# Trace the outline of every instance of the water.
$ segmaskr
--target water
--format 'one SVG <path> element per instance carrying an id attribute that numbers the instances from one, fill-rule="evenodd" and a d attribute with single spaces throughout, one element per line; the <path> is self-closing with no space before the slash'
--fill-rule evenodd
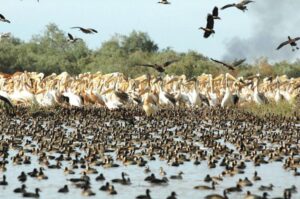
<path id="1" fill-rule="evenodd" d="M 182 180 L 174 180 L 170 179 L 167 185 L 153 185 L 143 180 L 149 174 L 144 173 L 145 167 L 140 167 L 136 165 L 123 166 L 121 162 L 117 161 L 115 162 L 121 166 L 117 168 L 106 168 L 93 166 L 99 173 L 103 173 L 106 179 L 106 181 L 96 182 L 95 179 L 98 174 L 90 174 L 92 190 L 96 195 L 90 198 L 108 198 L 121 199 L 134 198 L 138 195 L 145 194 L 146 188 L 150 189 L 152 198 L 157 199 L 167 198 L 172 191 L 176 191 L 179 199 L 191 199 L 204 198 L 207 194 L 217 193 L 222 195 L 224 189 L 236 185 L 238 179 L 248 177 L 251 181 L 255 170 L 263 180 L 254 182 L 253 187 L 244 187 L 242 193 L 234 193 L 228 194 L 229 198 L 237 199 L 244 198 L 248 190 L 258 195 L 262 195 L 262 192 L 257 189 L 261 185 L 269 185 L 271 182 L 274 186 L 273 191 L 269 192 L 270 197 L 278 197 L 283 195 L 283 190 L 295 184 L 298 189 L 300 186 L 300 177 L 293 176 L 293 171 L 288 171 L 282 168 L 283 162 L 273 162 L 256 167 L 250 162 L 246 162 L 245 174 L 238 174 L 232 177 L 228 176 L 216 185 L 216 190 L 207 190 L 202 191 L 193 189 L 194 186 L 201 185 L 205 185 L 209 186 L 212 184 L 202 181 L 207 174 L 211 176 L 218 176 L 225 168 L 217 166 L 214 170 L 207 167 L 207 161 L 201 161 L 201 164 L 197 166 L 192 163 L 194 161 L 186 162 L 178 167 L 169 166 L 165 161 L 160 161 L 158 156 L 155 156 L 157 161 L 147 161 L 152 173 L 155 173 L 156 177 L 161 178 L 158 171 L 162 166 L 167 173 L 167 177 L 178 174 L 181 170 L 184 174 Z M 65 175 L 62 169 L 49 169 L 45 168 L 44 174 L 50 179 L 46 180 L 39 180 L 28 176 L 26 181 L 27 191 L 32 192 L 37 188 L 41 188 L 40 198 L 47 199 L 63 198 L 68 199 L 84 198 L 81 193 L 81 189 L 76 188 L 66 179 L 75 178 L 79 178 L 83 169 L 75 169 L 76 175 Z M 21 198 L 22 194 L 15 194 L 13 190 L 22 185 L 17 179 L 18 175 L 23 171 L 27 173 L 41 166 L 38 162 L 37 157 L 27 153 L 25 154 L 31 156 L 31 165 L 14 165 L 11 160 L 7 166 L 7 171 L 4 173 L 10 186 L 0 186 L 0 198 L 8 199 Z M 99 191 L 99 188 L 107 182 L 115 178 L 121 178 L 121 172 L 126 172 L 130 177 L 132 184 L 126 185 L 114 184 L 115 188 L 119 194 L 112 196 L 105 192 Z M 63 187 L 66 183 L 69 187 L 70 192 L 65 194 L 57 193 L 58 189 Z M 71 133 L 76 129 L 63 125 L 60 128 L 67 128 L 67 133 Z M 62 161 L 62 168 L 70 166 L 68 162 Z M 10 150 L 10 154 L 9 158 L 15 155 L 16 151 Z M 300 193 L 295 193 L 292 198 L 300 198 Z M 229 148 L 234 149 L 234 144 L 226 143 Z M 55 153 L 49 153 L 46 155 L 53 155 L 57 157 L 61 154 Z M 218 140 L 224 145 L 224 139 Z M 109 154 L 115 157 L 115 153 L 106 153 Z M 55 164 L 55 161 L 50 161 L 50 164 Z M 272 144 L 267 146 L 272 148 Z M 88 136 L 85 138 L 93 138 Z M 179 142 L 182 139 L 178 138 Z M 176 130 L 174 128 L 169 130 Z M 200 143 L 194 143 L 201 145 Z"/>
<path id="2" fill-rule="evenodd" d="M 165 186 L 153 185 L 143 180 L 148 174 L 144 174 L 144 167 L 140 167 L 136 165 L 123 166 L 116 168 L 97 168 L 97 171 L 103 173 L 106 179 L 109 180 L 120 177 L 123 171 L 129 174 L 132 184 L 130 185 L 123 185 L 115 184 L 115 188 L 119 194 L 112 196 L 105 192 L 97 190 L 107 181 L 97 182 L 94 180 L 97 174 L 93 174 L 89 175 L 91 179 L 92 189 L 97 195 L 91 198 L 117 198 L 121 199 L 128 198 L 135 198 L 137 195 L 144 194 L 146 188 L 150 188 L 152 198 L 166 198 L 172 191 L 176 191 L 178 198 L 203 198 L 206 194 L 217 193 L 222 194 L 222 190 L 230 186 L 235 186 L 239 178 L 247 177 L 251 179 L 255 170 L 257 171 L 262 180 L 254 183 L 254 186 L 245 188 L 243 193 L 236 193 L 229 194 L 229 198 L 243 198 L 247 190 L 260 195 L 263 193 L 257 189 L 261 185 L 268 185 L 271 183 L 275 186 L 273 191 L 268 193 L 273 197 L 282 195 L 284 189 L 293 185 L 300 188 L 300 177 L 296 177 L 292 175 L 292 171 L 287 171 L 282 168 L 282 163 L 275 162 L 257 167 L 253 167 L 252 163 L 246 163 L 247 167 L 244 174 L 238 174 L 232 177 L 225 177 L 223 182 L 218 182 L 215 191 L 206 191 L 194 190 L 193 187 L 197 185 L 211 185 L 203 181 L 204 177 L 208 174 L 215 176 L 220 174 L 223 168 L 219 167 L 212 169 L 208 169 L 206 161 L 201 161 L 201 164 L 197 166 L 190 162 L 184 164 L 179 167 L 171 167 L 164 161 L 157 161 L 149 161 L 150 170 L 159 178 L 159 168 L 162 166 L 167 173 L 167 176 L 176 174 L 180 171 L 184 171 L 183 180 L 173 180 L 169 179 L 169 183 Z M 33 191 L 38 186 L 41 190 L 41 198 L 47 199 L 62 198 L 69 199 L 82 198 L 81 190 L 74 187 L 67 179 L 74 177 L 80 177 L 82 169 L 77 169 L 76 175 L 65 175 L 62 169 L 47 169 L 43 172 L 48 176 L 49 180 L 38 180 L 28 176 L 26 183 L 28 191 Z M 17 180 L 17 176 L 23 171 L 28 172 L 32 171 L 36 167 L 41 167 L 37 162 L 36 157 L 32 156 L 32 164 L 19 166 L 11 163 L 7 166 L 7 170 L 5 173 L 9 186 L 4 186 L 0 187 L 0 198 L 19 198 L 22 196 L 14 193 L 13 190 L 21 185 Z M 57 190 L 65 184 L 69 184 L 70 193 L 65 194 L 57 193 Z M 293 194 L 293 198 L 299 198 L 300 194 Z M 64 162 L 64 166 L 68 165 Z"/>

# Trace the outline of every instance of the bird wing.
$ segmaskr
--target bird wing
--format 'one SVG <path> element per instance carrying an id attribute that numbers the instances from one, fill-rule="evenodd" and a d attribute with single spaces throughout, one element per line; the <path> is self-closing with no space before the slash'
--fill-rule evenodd
<path id="1" fill-rule="evenodd" d="M 98 31 L 94 29 L 91 28 L 87 29 L 93 32 L 98 33 Z"/>
<path id="2" fill-rule="evenodd" d="M 84 29 L 81 27 L 70 27 L 73 29 Z"/>
<path id="3" fill-rule="evenodd" d="M 241 3 L 241 4 L 246 5 L 252 2 L 255 2 L 251 0 L 243 0 Z"/>
<path id="4" fill-rule="evenodd" d="M 215 6 L 212 12 L 213 17 L 214 16 L 218 16 L 218 8 L 219 7 Z"/>
<path id="5" fill-rule="evenodd" d="M 233 67 L 230 65 L 225 63 L 211 58 L 211 60 L 224 66 L 231 70 L 235 70 L 234 67 Z"/>
<path id="6" fill-rule="evenodd" d="M 0 18 L 3 19 L 5 19 L 5 17 L 1 14 L 0 13 Z"/>
<path id="7" fill-rule="evenodd" d="M 242 64 L 242 63 L 246 61 L 246 59 L 241 59 L 236 61 L 235 61 L 231 64 L 234 66 L 238 66 Z"/>
<path id="8" fill-rule="evenodd" d="M 297 37 L 293 40 L 297 41 L 300 40 L 300 37 Z"/>
<path id="9" fill-rule="evenodd" d="M 284 46 L 290 43 L 288 42 L 290 41 L 286 41 L 282 43 L 277 47 L 277 51 L 278 50 Z"/>
<path id="10" fill-rule="evenodd" d="M 154 68 L 156 66 L 152 64 L 139 64 L 139 66 L 151 67 Z"/>
<path id="11" fill-rule="evenodd" d="M 209 31 L 205 31 L 204 34 L 204 38 L 207 38 L 213 33 Z"/>
<path id="12" fill-rule="evenodd" d="M 164 65 L 161 66 L 166 67 L 172 64 L 173 63 L 177 62 L 178 61 L 180 60 L 171 60 L 169 61 L 168 61 L 162 64 Z"/>
<path id="13" fill-rule="evenodd" d="M 233 7 L 237 4 L 233 3 L 235 4 L 228 4 L 222 7 L 221 10 L 223 10 L 230 7 Z"/>
<path id="14" fill-rule="evenodd" d="M 75 38 L 69 33 L 68 32 L 68 36 L 70 40 L 73 40 Z"/>
<path id="15" fill-rule="evenodd" d="M 207 17 L 207 23 L 206 28 L 211 29 L 213 29 L 214 25 L 214 20 L 212 15 L 210 13 Z"/>

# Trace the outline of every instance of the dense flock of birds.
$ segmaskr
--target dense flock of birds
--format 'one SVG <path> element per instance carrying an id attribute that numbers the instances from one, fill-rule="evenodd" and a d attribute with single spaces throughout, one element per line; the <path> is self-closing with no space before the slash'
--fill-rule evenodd
<path id="1" fill-rule="evenodd" d="M 0 100 L 2 104 L 0 119 L 0 174 L 0 187 L 16 186 L 13 192 L 24 197 L 38 198 L 43 196 L 42 188 L 32 186 L 28 181 L 41 182 L 55 180 L 49 173 L 53 170 L 62 173 L 65 183 L 57 185 L 57 194 L 67 194 L 75 189 L 80 190 L 81 194 L 86 197 L 106 193 L 106 198 L 114 197 L 128 198 L 122 186 L 133 190 L 143 182 L 145 187 L 144 193 L 136 193 L 135 199 L 151 199 L 156 186 L 174 187 L 173 191 L 159 196 L 169 199 L 181 198 L 185 193 L 192 191 L 206 199 L 224 199 L 240 197 L 247 199 L 269 199 L 274 188 L 281 191 L 283 195 L 273 199 L 291 199 L 293 195 L 297 195 L 297 186 L 277 187 L 275 183 L 264 181 L 264 175 L 255 171 L 250 177 L 246 172 L 249 167 L 256 169 L 270 164 L 280 163 L 287 175 L 298 177 L 300 164 L 299 126 L 300 116 L 297 110 L 290 118 L 268 114 L 261 118 L 247 112 L 231 107 L 242 107 L 248 104 L 256 104 L 261 105 L 285 101 L 299 109 L 300 93 L 300 78 L 290 78 L 283 76 L 261 78 L 260 74 L 247 77 L 236 77 L 228 73 L 217 76 L 206 74 L 196 77 L 162 75 L 157 77 L 148 74 L 135 78 L 131 78 L 119 73 L 103 74 L 99 72 L 94 74 L 88 73 L 71 76 L 66 72 L 46 76 L 42 73 L 24 71 L 11 74 L 0 73 Z M 195 184 L 188 190 L 176 190 L 176 185 L 185 178 L 186 172 L 180 171 L 176 174 L 169 175 L 161 166 L 158 173 L 153 167 L 153 162 L 179 168 L 189 164 L 198 167 L 205 164 L 209 172 L 198 176 L 201 183 Z M 201 27 L 206 38 L 213 34 L 214 20 L 220 20 L 218 7 L 214 7 L 212 14 L 208 14 L 206 27 Z M 122 166 L 133 167 L 141 174 L 137 177 L 131 178 L 132 174 L 122 171 L 121 178 L 109 178 L 108 174 L 115 169 Z M 147 64 L 138 64 L 141 66 L 150 67 L 163 74 L 166 68 L 179 60 L 170 60 L 163 63 Z M 244 0 L 239 3 L 224 5 L 221 10 L 234 7 L 245 12 L 252 0 Z M 211 60 L 233 70 L 245 61 L 245 58 L 229 64 L 212 58 Z M 281 43 L 277 49 L 289 44 L 295 49 L 299 49 L 296 43 L 300 38 L 288 37 L 288 41 Z M 99 33 L 96 29 L 76 26 L 72 28 L 87 34 Z M 68 42 L 73 43 L 81 39 L 68 33 Z M 22 169 L 20 173 L 13 177 L 7 172 L 12 169 Z M 9 19 L 0 13 L 0 21 L 10 23 Z M 160 0 L 159 4 L 170 5 L 169 0 Z M 224 183 L 228 179 L 235 181 L 233 186 Z M 0 195 L 7 196 L 7 189 L 2 189 Z M 39 107 L 38 111 L 30 113 L 31 107 Z M 3 33 L 0 39 L 9 37 L 10 33 Z M 32 165 L 32 171 L 24 165 Z M 221 172 L 217 175 L 212 174 L 216 170 Z M 17 188 L 17 180 L 21 184 Z"/>
<path id="2" fill-rule="evenodd" d="M 47 112 L 40 111 L 33 114 L 28 114 L 28 109 L 21 107 L 15 111 L 16 116 L 12 118 L 6 114 L 1 114 L 0 165 L 0 171 L 3 175 L 0 179 L 0 187 L 12 186 L 16 189 L 2 189 L 0 195 L 7 196 L 13 191 L 23 197 L 44 198 L 51 198 L 47 190 L 50 189 L 51 197 L 55 194 L 81 193 L 82 196 L 111 197 L 145 199 L 157 198 L 157 190 L 161 188 L 169 188 L 170 192 L 160 191 L 159 197 L 168 199 L 185 198 L 184 195 L 190 192 L 194 192 L 194 198 L 217 199 L 239 198 L 252 199 L 266 199 L 276 191 L 275 196 L 282 192 L 276 199 L 290 199 L 293 195 L 297 195 L 297 187 L 287 181 L 283 184 L 278 185 L 278 179 L 266 180 L 267 176 L 262 172 L 256 172 L 261 167 L 271 167 L 277 163 L 286 176 L 297 178 L 300 174 L 297 169 L 300 165 L 299 130 L 300 126 L 296 125 L 300 118 L 298 113 L 290 117 L 277 116 L 268 114 L 261 118 L 246 112 L 242 112 L 234 109 L 212 108 L 181 108 L 161 109 L 156 118 L 147 117 L 139 107 L 123 108 L 116 110 L 91 107 L 77 108 L 59 107 L 53 111 Z M 171 168 L 177 168 L 178 174 L 163 170 L 166 164 Z M 177 189 L 176 185 L 189 182 L 187 189 Z M 191 177 L 187 166 L 198 172 Z M 61 181 L 51 175 L 54 171 L 60 175 Z M 246 172 L 248 168 L 253 168 L 253 173 Z M 146 193 L 135 191 L 138 187 Z M 47 182 L 52 182 L 51 186 L 47 186 Z M 129 193 L 138 195 L 125 195 Z M 189 175 L 189 179 L 184 178 Z"/>
<path id="3" fill-rule="evenodd" d="M 228 108 L 236 106 L 241 107 L 246 104 L 255 103 L 259 105 L 271 103 L 285 101 L 296 106 L 299 101 L 300 91 L 300 78 L 288 78 L 286 75 L 282 76 L 261 78 L 259 74 L 245 78 L 241 77 L 236 78 L 228 73 L 214 77 L 210 74 L 206 74 L 188 79 L 186 76 L 172 76 L 168 75 L 155 77 L 148 74 L 132 79 L 120 73 L 103 74 L 99 73 L 92 74 L 90 73 L 79 74 L 78 76 L 72 76 L 65 72 L 58 75 L 54 74 L 45 77 L 43 73 L 29 72 L 17 72 L 13 74 L 0 74 L 0 99 L 4 102 L 6 109 L 9 113 L 13 112 L 15 106 L 38 106 L 42 107 L 67 106 L 79 107 L 88 106 L 104 107 L 111 110 L 129 107 L 139 107 L 144 110 L 147 116 L 154 116 L 161 108 L 173 108 L 177 107 L 186 108 L 217 107 Z M 162 68 L 169 64 L 153 65 Z"/>

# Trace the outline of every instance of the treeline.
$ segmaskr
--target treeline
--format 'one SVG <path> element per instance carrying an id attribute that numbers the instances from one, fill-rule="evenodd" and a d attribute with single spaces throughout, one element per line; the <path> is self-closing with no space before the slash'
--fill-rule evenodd
<path id="1" fill-rule="evenodd" d="M 0 44 L 0 72 L 9 73 L 13 73 L 17 71 L 33 71 L 42 72 L 46 74 L 59 73 L 66 71 L 72 74 L 76 74 L 86 72 L 93 72 L 100 71 L 104 73 L 117 72 L 121 72 L 132 77 L 147 73 L 158 73 L 151 68 L 142 67 L 136 66 L 139 64 L 162 63 L 168 60 L 178 59 L 179 61 L 167 68 L 166 73 L 180 75 L 184 74 L 189 77 L 199 75 L 203 73 L 210 73 L 216 75 L 220 73 L 228 72 L 227 69 L 209 60 L 209 58 L 195 51 L 191 51 L 184 53 L 179 53 L 169 48 L 165 49 L 159 49 L 158 45 L 149 37 L 147 33 L 134 31 L 128 35 L 115 35 L 109 40 L 103 43 L 99 49 L 93 50 L 89 49 L 84 41 L 80 40 L 75 43 L 68 43 L 66 33 L 61 30 L 54 24 L 48 24 L 43 34 L 33 36 L 29 42 L 25 42 L 15 37 L 1 39 Z M 263 75 L 279 75 L 286 74 L 290 77 L 300 77 L 300 60 L 293 63 L 282 62 L 271 65 L 266 58 L 262 58 L 253 65 L 243 64 L 236 70 L 232 72 L 236 75 L 248 76 L 259 72 Z"/>

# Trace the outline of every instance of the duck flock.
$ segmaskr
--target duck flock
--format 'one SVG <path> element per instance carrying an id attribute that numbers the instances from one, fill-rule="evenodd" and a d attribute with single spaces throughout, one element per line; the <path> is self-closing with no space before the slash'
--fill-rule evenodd
<path id="1" fill-rule="evenodd" d="M 160 64 L 140 64 L 140 66 L 150 67 L 162 74 L 158 77 L 148 74 L 133 79 L 120 73 L 103 74 L 99 72 L 94 74 L 86 73 L 73 76 L 67 73 L 46 75 L 34 72 L 17 72 L 13 74 L 0 73 L 0 198 L 82 198 L 87 197 L 96 198 L 177 199 L 182 198 L 229 199 L 283 199 L 300 198 L 297 189 L 300 185 L 300 142 L 300 116 L 299 112 L 300 96 L 300 78 L 290 78 L 286 76 L 263 77 L 259 74 L 246 77 L 236 77 L 232 74 L 228 73 L 217 76 L 206 74 L 191 78 L 184 76 L 162 75 L 167 67 L 179 60 L 173 60 Z M 289 116 L 283 116 L 270 113 L 260 117 L 244 109 L 245 106 L 263 106 L 267 104 L 277 105 L 287 103 L 296 110 Z M 214 33 L 214 20 L 220 19 L 217 6 L 207 18 L 207 26 L 203 29 L 205 39 Z M 222 10 L 232 7 L 245 11 L 252 1 L 244 0 L 239 3 L 224 5 Z M 296 42 L 300 39 L 289 37 L 287 41 L 279 45 L 277 50 L 288 44 L 298 50 Z M 244 59 L 230 64 L 211 59 L 231 70 L 245 61 Z M 98 33 L 96 29 L 77 26 L 73 28 L 88 34 Z M 68 41 L 72 43 L 81 39 L 68 33 Z M 0 13 L 0 22 L 11 22 Z M 160 4 L 171 4 L 166 0 L 160 0 Z M 9 37 L 8 32 L 0 37 Z"/>

